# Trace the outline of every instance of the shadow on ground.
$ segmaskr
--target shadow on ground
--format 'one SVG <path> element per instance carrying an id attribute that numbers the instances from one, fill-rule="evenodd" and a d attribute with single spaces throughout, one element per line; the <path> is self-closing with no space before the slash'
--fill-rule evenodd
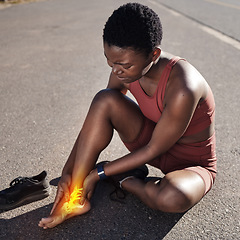
<path id="1" fill-rule="evenodd" d="M 100 182 L 97 187 L 93 198 L 92 199 L 92 210 L 87 214 L 77 217 L 68 220 L 59 226 L 52 229 L 44 230 L 38 227 L 38 222 L 42 217 L 47 216 L 51 209 L 52 204 L 47 205 L 32 211 L 8 220 L 0 219 L 0 239 L 17 239 L 21 240 L 42 239 L 86 239 L 90 240 L 101 239 L 157 239 L 162 239 L 170 231 L 183 215 L 184 214 L 170 214 L 164 213 L 150 209 L 133 196 L 129 194 L 126 198 L 125 203 L 114 202 L 109 199 L 109 195 L 112 190 L 112 186 L 104 182 Z M 58 179 L 53 179 L 51 182 L 52 185 L 57 185 Z"/>

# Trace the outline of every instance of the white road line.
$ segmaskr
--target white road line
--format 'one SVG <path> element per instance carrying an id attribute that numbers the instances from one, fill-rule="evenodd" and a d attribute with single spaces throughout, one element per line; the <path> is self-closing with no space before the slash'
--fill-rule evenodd
<path id="1" fill-rule="evenodd" d="M 238 49 L 239 51 L 240 49 L 240 42 L 232 38 L 227 36 L 220 32 L 206 26 L 202 26 L 204 25 L 200 26 L 201 29 L 206 32 L 226 43 L 229 44 L 234 47 Z"/>
<path id="2" fill-rule="evenodd" d="M 213 3 L 227 7 L 240 10 L 240 6 L 227 3 L 218 1 L 216 0 L 204 0 L 204 1 Z"/>
<path id="3" fill-rule="evenodd" d="M 198 24 L 200 29 L 204 31 L 222 41 L 234 47 L 239 50 L 240 50 L 240 42 L 224 34 L 219 31 L 215 30 L 196 21 Z M 187 16 L 180 13 L 172 9 L 170 9 L 167 7 L 166 7 L 160 3 L 157 2 L 153 0 L 148 0 L 151 4 L 156 5 L 161 8 L 162 8 L 168 11 L 175 16 L 182 16 L 187 17 Z M 192 20 L 193 20 L 193 18 L 189 18 Z"/>

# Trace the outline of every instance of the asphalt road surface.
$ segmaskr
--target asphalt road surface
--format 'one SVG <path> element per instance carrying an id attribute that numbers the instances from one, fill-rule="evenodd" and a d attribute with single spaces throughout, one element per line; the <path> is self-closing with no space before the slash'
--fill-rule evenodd
<path id="1" fill-rule="evenodd" d="M 128 195 L 124 203 L 110 201 L 109 195 L 113 188 L 105 183 L 99 183 L 92 201 L 92 210 L 85 215 L 71 219 L 51 230 L 42 230 L 37 225 L 39 220 L 50 212 L 54 198 L 57 184 L 61 171 L 85 118 L 90 103 L 95 93 L 106 86 L 110 70 L 103 55 L 102 40 L 102 29 L 107 19 L 114 9 L 128 1 L 103 0 L 99 1 L 91 0 L 47 0 L 25 4 L 15 5 L 0 10 L 0 162 L 1 166 L 0 181 L 0 189 L 6 188 L 15 177 L 36 175 L 43 170 L 47 170 L 52 192 L 48 198 L 0 214 L 0 239 L 18 239 L 22 240 L 41 239 L 130 239 L 239 239 L 240 234 L 239 177 L 240 166 L 239 159 L 240 154 L 239 141 L 240 136 L 239 119 L 239 91 L 240 87 L 239 76 L 240 49 L 239 44 L 239 9 L 226 6 L 239 6 L 238 1 L 182 1 L 174 1 L 148 0 L 139 2 L 148 5 L 158 13 L 162 21 L 164 34 L 162 46 L 164 50 L 183 57 L 192 63 L 208 81 L 215 95 L 216 107 L 216 133 L 217 139 L 218 173 L 214 187 L 197 205 L 184 214 L 168 214 L 149 209 L 132 195 Z M 101 155 L 99 160 L 114 160 L 127 152 L 116 135 L 112 143 Z M 162 176 L 161 172 L 150 167 L 150 176 Z M 211 19 L 205 16 L 211 12 Z M 226 17 L 231 20 L 220 20 Z"/>
<path id="2" fill-rule="evenodd" d="M 240 0 L 158 0 L 155 2 L 159 2 L 172 9 L 202 24 L 219 31 L 231 37 L 240 41 L 240 29 L 239 31 L 240 23 Z"/>

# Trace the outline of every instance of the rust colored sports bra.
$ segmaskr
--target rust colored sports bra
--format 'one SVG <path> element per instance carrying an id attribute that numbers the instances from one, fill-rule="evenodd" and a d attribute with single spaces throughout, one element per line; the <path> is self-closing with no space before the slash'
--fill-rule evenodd
<path id="1" fill-rule="evenodd" d="M 139 81 L 137 81 L 130 83 L 129 88 L 130 91 L 136 99 L 138 103 L 141 110 L 146 117 L 156 123 L 158 122 L 160 118 L 163 111 L 163 103 L 166 85 L 172 68 L 181 58 L 177 57 L 173 57 L 168 63 L 164 70 L 161 76 L 156 90 L 153 96 L 149 96 L 145 93 L 140 84 Z M 187 136 L 192 135 L 201 131 L 207 128 L 213 122 L 215 113 L 215 104 L 213 95 L 210 87 L 208 94 L 205 100 L 198 104 L 193 115 L 188 127 L 182 136 Z"/>

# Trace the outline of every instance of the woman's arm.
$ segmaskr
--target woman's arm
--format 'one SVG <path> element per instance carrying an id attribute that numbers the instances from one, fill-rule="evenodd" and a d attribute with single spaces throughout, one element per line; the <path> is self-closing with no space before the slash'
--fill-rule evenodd
<path id="1" fill-rule="evenodd" d="M 109 79 L 109 81 L 107 87 L 108 88 L 118 90 L 122 92 L 124 94 L 126 94 L 128 89 L 128 88 L 127 84 L 123 84 L 116 76 L 117 75 L 115 75 L 111 72 Z"/>

